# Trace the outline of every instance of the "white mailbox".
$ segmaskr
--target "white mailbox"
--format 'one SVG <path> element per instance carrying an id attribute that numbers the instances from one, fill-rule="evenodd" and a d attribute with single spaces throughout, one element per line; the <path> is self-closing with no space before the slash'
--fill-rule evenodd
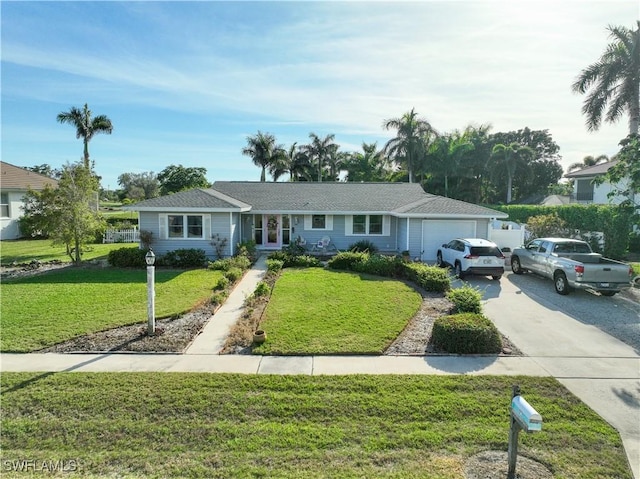
<path id="1" fill-rule="evenodd" d="M 542 417 L 522 396 L 518 395 L 512 398 L 511 409 L 512 414 L 523 430 L 528 432 L 541 431 L 542 427 Z"/>

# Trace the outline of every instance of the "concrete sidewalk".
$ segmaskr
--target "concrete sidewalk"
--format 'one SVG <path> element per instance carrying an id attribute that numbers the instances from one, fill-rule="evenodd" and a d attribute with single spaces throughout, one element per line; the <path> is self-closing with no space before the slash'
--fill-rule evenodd
<path id="1" fill-rule="evenodd" d="M 485 313 L 527 356 L 515 357 L 473 356 L 295 356 L 285 357 L 219 354 L 230 329 L 242 312 L 245 298 L 252 293 L 266 271 L 266 258 L 262 257 L 244 277 L 184 354 L 138 354 L 116 353 L 94 354 L 0 354 L 0 370 L 4 372 L 154 372 L 190 372 L 264 374 L 338 375 L 353 374 L 493 375 L 554 377 L 619 431 L 635 478 L 640 479 L 640 357 L 632 348 L 598 329 L 581 323 L 557 310 L 546 307 L 543 299 L 523 295 L 514 284 L 504 280 L 491 286 L 496 291 L 489 291 L 484 307 Z"/>

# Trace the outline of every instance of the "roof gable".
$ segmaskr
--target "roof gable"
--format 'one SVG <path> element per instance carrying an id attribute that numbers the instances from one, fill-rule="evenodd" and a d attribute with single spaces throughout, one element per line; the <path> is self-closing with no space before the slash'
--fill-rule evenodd
<path id="1" fill-rule="evenodd" d="M 58 181 L 35 172 L 0 161 L 0 186 L 2 189 L 23 190 L 42 190 L 48 185 L 55 187 L 58 185 Z"/>

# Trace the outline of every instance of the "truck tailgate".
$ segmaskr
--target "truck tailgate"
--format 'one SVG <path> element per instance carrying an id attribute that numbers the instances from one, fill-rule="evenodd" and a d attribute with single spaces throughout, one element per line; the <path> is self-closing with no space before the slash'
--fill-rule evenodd
<path id="1" fill-rule="evenodd" d="M 622 283 L 629 282 L 629 269 L 627 265 L 621 264 L 614 264 L 606 263 L 592 264 L 586 263 L 584 266 L 584 273 L 580 281 L 583 282 L 596 283 Z M 603 284 L 602 286 L 607 287 Z"/>

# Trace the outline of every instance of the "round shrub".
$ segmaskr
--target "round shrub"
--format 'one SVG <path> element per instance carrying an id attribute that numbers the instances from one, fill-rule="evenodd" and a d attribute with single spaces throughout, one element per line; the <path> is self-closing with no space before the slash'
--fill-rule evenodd
<path id="1" fill-rule="evenodd" d="M 500 334 L 494 324 L 487 318 L 480 314 L 474 313 L 462 313 L 458 314 L 440 317 L 435 320 L 433 327 L 431 340 L 435 346 L 449 353 L 460 354 L 495 354 L 500 352 L 502 347 Z"/>
<path id="2" fill-rule="evenodd" d="M 271 259 L 267 259 L 266 261 L 267 271 L 272 272 L 276 272 L 280 271 L 283 267 L 284 265 L 284 261 L 280 260 Z"/>
<path id="3" fill-rule="evenodd" d="M 289 262 L 284 264 L 285 267 L 322 267 L 322 263 L 319 259 L 309 255 L 297 255 L 299 256 L 294 256 L 290 258 Z"/>
<path id="4" fill-rule="evenodd" d="M 201 267 L 206 264 L 206 254 L 203 249 L 179 249 L 168 252 L 159 259 L 160 264 L 164 266 L 176 268 L 186 268 Z"/>
<path id="5" fill-rule="evenodd" d="M 438 292 L 445 292 L 451 290 L 451 282 L 447 270 L 433 266 L 428 266 L 421 263 L 402 263 L 403 273 L 404 277 L 413 282 L 427 291 Z"/>
<path id="6" fill-rule="evenodd" d="M 482 298 L 482 294 L 478 289 L 468 285 L 451 290 L 446 295 L 447 297 L 454 305 L 456 313 L 463 313 L 467 312 L 474 313 L 482 313 L 482 307 L 481 302 Z"/>
<path id="7" fill-rule="evenodd" d="M 230 281 L 227 277 L 223 276 L 218 281 L 214 289 L 220 291 L 224 290 L 229 286 L 230 282 Z"/>
<path id="8" fill-rule="evenodd" d="M 401 265 L 403 263 L 394 256 L 386 256 L 375 254 L 371 254 L 365 261 L 354 264 L 355 271 L 375 275 L 386 277 L 396 277 L 401 276 L 402 272 Z"/>
<path id="9" fill-rule="evenodd" d="M 108 263 L 112 266 L 122 268 L 142 268 L 146 267 L 145 255 L 148 251 L 136 248 L 126 247 L 110 251 L 108 255 Z"/>
<path id="10" fill-rule="evenodd" d="M 331 269 L 340 270 L 355 271 L 357 263 L 362 263 L 368 260 L 370 254 L 363 252 L 341 252 L 334 256 L 327 262 L 327 266 Z"/>
<path id="11" fill-rule="evenodd" d="M 243 276 L 243 271 L 239 268 L 235 267 L 231 267 L 226 271 L 222 274 L 232 283 L 234 283 Z"/>
<path id="12" fill-rule="evenodd" d="M 268 284 L 262 281 L 258 283 L 254 292 L 254 295 L 257 297 L 268 295 L 270 292 L 270 288 Z"/>
<path id="13" fill-rule="evenodd" d="M 214 305 L 222 305 L 228 296 L 228 292 L 226 291 L 219 291 L 214 293 L 211 299 L 211 303 Z"/>

